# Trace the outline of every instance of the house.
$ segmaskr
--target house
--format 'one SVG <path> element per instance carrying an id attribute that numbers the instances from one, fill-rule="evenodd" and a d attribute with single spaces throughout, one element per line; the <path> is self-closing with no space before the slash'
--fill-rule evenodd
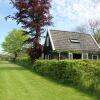
<path id="1" fill-rule="evenodd" d="M 55 30 L 48 30 L 47 33 L 44 46 L 44 59 L 98 59 L 96 60 L 100 59 L 100 47 L 97 43 L 93 36 L 89 34 L 74 32 L 63 31 Z"/>

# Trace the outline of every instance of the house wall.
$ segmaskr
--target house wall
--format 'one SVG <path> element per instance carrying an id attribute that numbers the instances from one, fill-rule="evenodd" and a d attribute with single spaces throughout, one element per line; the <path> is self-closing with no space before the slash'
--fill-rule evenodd
<path id="1" fill-rule="evenodd" d="M 49 53 L 45 55 L 45 59 L 57 59 L 61 60 L 66 59 L 70 59 L 68 60 L 75 59 L 72 57 L 74 56 L 72 55 L 76 53 L 72 53 L 73 52 L 69 53 L 65 53 L 61 52 L 61 53 L 54 52 L 50 53 L 49 51 Z M 99 54 L 86 53 L 80 53 L 82 55 L 81 59 L 93 59 L 93 54 L 94 55 L 98 57 L 94 57 L 94 59 L 100 59 L 100 54 L 98 55 Z M 77 54 L 78 54 L 77 52 L 76 55 Z"/>
<path id="2" fill-rule="evenodd" d="M 81 53 L 82 55 L 82 59 L 93 59 L 100 60 L 100 54 L 87 53 Z M 74 53 L 70 53 L 69 56 L 70 59 L 73 59 L 73 54 L 76 54 Z M 94 56 L 94 57 L 93 58 L 93 56 Z"/>
<path id="3" fill-rule="evenodd" d="M 98 61 L 99 59 L 100 61 L 100 54 L 94 54 L 89 53 L 88 55 L 89 59 L 93 59 L 93 57 L 94 55 L 97 56 Z M 94 57 L 95 60 L 96 58 L 97 57 Z"/>
<path id="4" fill-rule="evenodd" d="M 61 60 L 65 59 L 69 59 L 69 54 L 67 53 L 62 53 L 52 52 L 50 53 L 49 53 L 45 55 L 45 59 L 57 59 Z"/>
<path id="5" fill-rule="evenodd" d="M 69 57 L 68 58 L 68 53 L 58 53 L 54 52 L 49 54 L 49 59 L 60 59 L 60 60 L 64 59 L 68 59 Z"/>

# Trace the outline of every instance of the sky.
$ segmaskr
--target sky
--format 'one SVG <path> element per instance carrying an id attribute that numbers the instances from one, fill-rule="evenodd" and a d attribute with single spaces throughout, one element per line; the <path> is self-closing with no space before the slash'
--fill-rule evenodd
<path id="1" fill-rule="evenodd" d="M 77 27 L 83 24 L 88 23 L 89 20 L 96 20 L 100 19 L 100 0 L 52 0 L 52 8 L 50 10 L 53 17 L 52 22 L 53 20 L 54 25 L 48 28 L 51 28 L 49 29 L 61 30 L 74 31 L 76 27 Z M 17 11 L 11 6 L 13 5 L 9 4 L 9 0 L 0 0 L 0 53 L 2 49 L 1 46 L 1 45 L 5 38 L 8 34 L 8 32 L 9 32 L 14 28 L 20 29 L 21 25 L 17 25 L 15 21 L 10 19 L 7 21 L 5 21 L 5 17 L 12 14 Z"/>

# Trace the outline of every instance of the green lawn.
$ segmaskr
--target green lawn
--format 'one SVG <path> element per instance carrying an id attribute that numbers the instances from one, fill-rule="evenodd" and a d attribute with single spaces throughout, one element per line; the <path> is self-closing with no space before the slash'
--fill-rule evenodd
<path id="1" fill-rule="evenodd" d="M 0 100 L 97 100 L 96 98 L 87 94 L 81 92 L 76 89 L 69 87 L 58 84 L 48 80 L 43 77 L 40 76 L 28 70 L 23 68 L 23 67 L 13 64 L 12 64 L 8 62 L 0 62 Z"/>

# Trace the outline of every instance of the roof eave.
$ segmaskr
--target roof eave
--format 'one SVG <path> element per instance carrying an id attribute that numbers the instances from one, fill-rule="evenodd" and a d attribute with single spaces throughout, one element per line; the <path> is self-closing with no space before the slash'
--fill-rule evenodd
<path id="1" fill-rule="evenodd" d="M 47 31 L 50 39 L 51 45 L 53 50 L 55 50 L 54 44 L 52 38 L 49 28 Z"/>

